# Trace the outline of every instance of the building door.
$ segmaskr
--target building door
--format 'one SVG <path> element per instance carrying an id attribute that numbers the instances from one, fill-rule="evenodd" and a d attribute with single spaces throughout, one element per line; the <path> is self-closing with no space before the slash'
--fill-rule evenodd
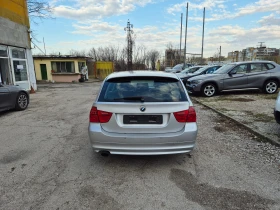
<path id="1" fill-rule="evenodd" d="M 9 47 L 9 51 L 11 59 L 11 67 L 13 71 L 13 78 L 15 85 L 17 85 L 27 90 L 30 90 L 30 85 L 29 76 L 28 71 L 29 73 L 29 68 L 27 62 L 25 49 L 21 48 Z"/>
<path id="2" fill-rule="evenodd" d="M 48 80 L 47 73 L 47 71 L 46 64 L 40 64 L 41 74 L 42 80 Z"/>

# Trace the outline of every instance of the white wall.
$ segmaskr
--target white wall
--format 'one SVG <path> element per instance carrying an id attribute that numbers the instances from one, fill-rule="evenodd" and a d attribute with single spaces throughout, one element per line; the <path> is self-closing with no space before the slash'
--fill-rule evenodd
<path id="1" fill-rule="evenodd" d="M 30 49 L 27 49 L 26 52 L 27 58 L 28 72 L 29 76 L 30 84 L 33 88 L 35 90 L 37 90 L 36 78 L 34 65 L 32 53 Z"/>

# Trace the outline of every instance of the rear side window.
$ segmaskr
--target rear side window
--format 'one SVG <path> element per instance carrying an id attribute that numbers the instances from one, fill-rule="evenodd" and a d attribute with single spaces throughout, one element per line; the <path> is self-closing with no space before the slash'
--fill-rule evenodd
<path id="1" fill-rule="evenodd" d="M 151 77 L 126 77 L 124 78 L 114 78 L 105 82 L 101 91 L 98 101 L 103 102 L 156 102 L 172 102 L 187 101 L 187 97 L 183 87 L 180 81 L 176 79 L 171 78 Z"/>
<path id="2" fill-rule="evenodd" d="M 272 64 L 268 63 L 265 64 L 269 70 L 274 69 L 276 67 Z"/>
<path id="3" fill-rule="evenodd" d="M 260 72 L 267 71 L 268 70 L 267 66 L 263 63 L 258 63 L 254 64 L 251 64 L 250 72 Z"/>

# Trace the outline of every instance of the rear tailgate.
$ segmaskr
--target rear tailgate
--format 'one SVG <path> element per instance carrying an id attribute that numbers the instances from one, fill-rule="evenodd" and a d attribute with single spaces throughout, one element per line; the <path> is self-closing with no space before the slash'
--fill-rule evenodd
<path id="1" fill-rule="evenodd" d="M 171 102 L 167 103 L 165 102 L 163 103 L 101 103 L 93 104 L 100 110 L 113 113 L 111 118 L 108 123 L 101 123 L 101 128 L 108 132 L 121 133 L 164 133 L 177 132 L 183 129 L 186 123 L 178 123 L 173 113 L 189 109 L 189 102 Z"/>

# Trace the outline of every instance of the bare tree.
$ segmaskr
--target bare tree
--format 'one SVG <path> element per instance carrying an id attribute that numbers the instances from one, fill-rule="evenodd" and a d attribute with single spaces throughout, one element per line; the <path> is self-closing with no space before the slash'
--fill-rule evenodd
<path id="1" fill-rule="evenodd" d="M 147 54 L 147 59 L 149 63 L 151 66 L 152 70 L 155 70 L 156 68 L 156 63 L 158 60 L 160 56 L 160 55 L 159 51 L 155 50 L 150 50 Z"/>
<path id="2" fill-rule="evenodd" d="M 126 63 L 127 57 L 127 50 L 126 48 L 122 48 L 124 49 L 120 50 L 118 58 L 114 63 L 114 67 L 115 71 L 125 71 L 127 68 L 127 61 Z"/>
<path id="3" fill-rule="evenodd" d="M 45 19 L 46 18 L 52 18 L 53 7 L 50 5 L 48 1 L 40 0 L 27 0 L 27 4 L 29 16 L 34 23 L 36 23 L 35 20 L 35 18 Z"/>
<path id="4" fill-rule="evenodd" d="M 89 50 L 88 55 L 88 56 L 92 58 L 94 62 L 95 61 L 98 61 L 99 60 L 96 49 L 93 47 Z"/>
<path id="5" fill-rule="evenodd" d="M 113 46 L 109 46 L 107 47 L 100 47 L 97 49 L 93 47 L 93 48 L 89 50 L 88 55 L 90 58 L 91 56 L 94 61 L 113 61 L 117 60 L 120 53 L 120 48 L 118 47 Z"/>
<path id="6" fill-rule="evenodd" d="M 71 49 L 69 52 L 69 55 L 75 56 L 79 56 L 86 57 L 87 53 L 86 54 L 86 50 L 82 50 L 78 51 L 78 50 Z"/>
<path id="7" fill-rule="evenodd" d="M 133 68 L 136 70 L 141 70 L 139 69 L 143 70 L 146 69 L 146 65 L 144 64 L 146 64 L 147 56 L 146 52 L 147 50 L 145 46 L 143 45 L 139 45 L 141 46 L 135 46 L 135 48 L 133 56 Z"/>
<path id="8" fill-rule="evenodd" d="M 97 48 L 97 49 L 93 47 L 88 51 L 87 55 L 92 58 L 93 61 L 107 61 L 114 62 L 114 66 L 115 71 L 123 71 L 126 69 L 127 65 L 126 63 L 127 53 L 126 47 L 121 48 L 118 46 L 109 46 L 107 47 L 101 47 Z"/>
<path id="9" fill-rule="evenodd" d="M 273 61 L 279 64 L 280 64 L 280 56 L 266 56 L 262 58 L 264 59 L 263 60 Z"/>
<path id="10" fill-rule="evenodd" d="M 166 55 L 166 66 L 171 67 L 177 64 L 183 62 L 180 59 L 180 50 L 176 49 L 172 43 L 170 41 L 166 46 L 166 53 L 165 51 Z"/>
<path id="11" fill-rule="evenodd" d="M 48 54 L 51 56 L 60 56 L 62 54 L 60 52 L 56 52 L 54 51 Z"/>

